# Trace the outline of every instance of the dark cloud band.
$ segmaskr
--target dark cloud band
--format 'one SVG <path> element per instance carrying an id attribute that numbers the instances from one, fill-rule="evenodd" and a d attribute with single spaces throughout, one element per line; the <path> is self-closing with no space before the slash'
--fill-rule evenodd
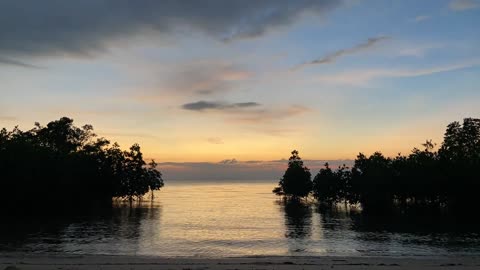
<path id="1" fill-rule="evenodd" d="M 28 68 L 41 69 L 42 67 L 26 63 L 16 60 L 0 57 L 0 64 L 17 66 L 19 67 Z"/>
<path id="2" fill-rule="evenodd" d="M 266 0 L 256 1 L 234 0 L 205 0 L 201 1 L 187 0 L 144 0 L 140 1 L 120 0 L 84 0 L 80 1 L 34 0 L 0 0 L 0 56 L 31 55 L 35 56 L 72 54 L 87 55 L 108 49 L 109 42 L 122 40 L 133 35 L 149 34 L 155 36 L 172 33 L 180 28 L 204 33 L 217 39 L 227 41 L 258 36 L 275 27 L 291 24 L 307 12 L 316 15 L 322 14 L 338 5 L 338 0 Z"/>
<path id="3" fill-rule="evenodd" d="M 341 49 L 317 59 L 307 62 L 295 67 L 295 69 L 301 68 L 308 65 L 316 65 L 327 64 L 335 62 L 339 58 L 343 56 L 352 54 L 357 53 L 361 51 L 366 50 L 372 47 L 378 43 L 384 40 L 389 39 L 389 37 L 383 36 L 378 36 L 380 37 L 369 38 L 366 42 L 358 44 L 352 47 L 344 49 Z"/>
<path id="4" fill-rule="evenodd" d="M 236 109 L 252 107 L 260 106 L 260 104 L 255 102 L 230 103 L 222 102 L 197 101 L 199 102 L 188 103 L 183 105 L 182 104 L 182 108 L 186 110 L 198 111 L 211 110 L 225 110 Z"/>

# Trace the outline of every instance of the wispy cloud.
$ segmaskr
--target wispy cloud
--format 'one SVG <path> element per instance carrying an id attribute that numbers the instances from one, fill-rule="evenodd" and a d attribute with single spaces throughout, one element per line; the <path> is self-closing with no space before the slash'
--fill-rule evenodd
<path id="1" fill-rule="evenodd" d="M 198 63 L 189 63 L 173 69 L 169 73 L 168 77 L 163 80 L 160 84 L 160 88 L 168 92 L 183 93 L 190 93 L 203 95 L 207 95 L 232 90 L 237 82 L 245 81 L 253 76 L 252 73 L 238 66 L 231 64 L 204 62 Z"/>
<path id="2" fill-rule="evenodd" d="M 196 111 L 215 110 L 227 110 L 238 109 L 254 107 L 260 106 L 260 104 L 255 102 L 245 102 L 233 103 L 214 101 L 196 101 L 198 102 L 188 103 L 182 105 L 182 108 L 186 110 Z"/>
<path id="3" fill-rule="evenodd" d="M 449 7 L 451 9 L 455 11 L 462 11 L 474 9 L 480 7 L 480 3 L 478 1 L 472 0 L 454 0 L 450 2 Z"/>
<path id="4" fill-rule="evenodd" d="M 139 138 L 144 138 L 159 139 L 158 137 L 150 134 L 142 133 L 137 133 L 119 132 L 100 132 L 100 134 L 99 135 L 107 137 L 120 137 Z"/>
<path id="5" fill-rule="evenodd" d="M 308 62 L 303 63 L 293 68 L 294 70 L 302 68 L 307 66 L 314 65 L 328 64 L 333 63 L 339 58 L 344 56 L 353 54 L 370 49 L 378 43 L 387 39 L 390 37 L 384 36 L 370 38 L 365 42 L 361 43 L 349 48 L 343 49 L 338 50 L 334 52 Z"/>
<path id="6" fill-rule="evenodd" d="M 420 22 L 425 21 L 431 19 L 431 16 L 427 15 L 419 15 L 412 19 L 413 22 Z"/>
<path id="7" fill-rule="evenodd" d="M 211 138 L 207 138 L 207 141 L 212 144 L 224 144 L 224 142 L 222 138 L 218 137 L 209 137 Z"/>
<path id="8" fill-rule="evenodd" d="M 268 107 L 255 102 L 242 102 L 236 103 L 220 102 L 198 101 L 199 102 L 188 103 L 181 106 L 182 109 L 201 113 L 206 116 L 219 117 L 223 118 L 225 122 L 232 125 L 245 127 L 252 131 L 263 133 L 276 136 L 280 136 L 289 133 L 296 132 L 300 129 L 279 128 L 277 124 L 291 118 L 297 117 L 311 111 L 311 109 L 307 107 L 299 105 L 278 106 Z M 216 138 L 210 138 L 207 140 L 211 143 L 224 143 Z"/>
<path id="9" fill-rule="evenodd" d="M 221 164 L 227 165 L 232 164 L 236 164 L 238 163 L 237 159 L 233 158 L 234 159 L 226 159 L 219 162 Z"/>
<path id="10" fill-rule="evenodd" d="M 406 44 L 402 44 L 397 48 L 394 47 L 395 50 L 398 50 L 398 55 L 401 56 L 406 56 L 423 57 L 432 50 L 441 49 L 449 46 L 450 45 L 439 43 L 425 43 L 425 44 L 414 42 L 410 42 Z M 391 54 L 395 55 L 395 52 Z"/>
<path id="11" fill-rule="evenodd" d="M 0 58 L 0 64 L 17 66 L 18 67 L 29 68 L 38 69 L 42 69 L 42 67 L 31 64 L 25 63 L 17 60 L 1 57 Z"/>
<path id="12" fill-rule="evenodd" d="M 472 61 L 470 62 L 433 67 L 421 69 L 371 69 L 367 70 L 363 69 L 337 73 L 336 74 L 322 75 L 315 77 L 314 81 L 331 84 L 354 85 L 365 85 L 375 79 L 385 78 L 412 77 L 431 75 L 432 74 L 457 70 L 476 66 L 480 65 L 480 61 Z"/>
<path id="13" fill-rule="evenodd" d="M 246 111 L 242 113 L 234 114 L 229 117 L 229 121 L 231 122 L 247 124 L 265 124 L 280 121 L 289 118 L 304 114 L 312 110 L 304 106 L 296 105 L 292 105 L 284 108 L 275 108 L 255 110 Z M 278 132 L 278 129 L 272 129 Z M 264 125 L 263 128 L 267 128 Z"/>
<path id="14" fill-rule="evenodd" d="M 16 117 L 12 116 L 4 115 L 0 115 L 0 121 L 14 121 L 19 120 Z"/>

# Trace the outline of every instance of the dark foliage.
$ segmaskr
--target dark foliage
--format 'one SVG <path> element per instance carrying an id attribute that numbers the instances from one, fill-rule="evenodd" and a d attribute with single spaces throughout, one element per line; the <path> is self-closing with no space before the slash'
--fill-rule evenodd
<path id="1" fill-rule="evenodd" d="M 392 169 L 392 160 L 383 156 L 380 152 L 376 152 L 368 158 L 362 154 L 358 155 L 353 166 L 351 184 L 352 188 L 351 192 L 357 195 L 357 198 L 364 208 L 369 210 L 373 208 L 377 210 L 390 209 L 394 196 L 393 181 L 395 173 Z"/>
<path id="2" fill-rule="evenodd" d="M 476 195 L 480 187 L 480 119 L 466 118 L 463 123 L 455 122 L 449 124 L 445 133 L 443 142 L 437 153 L 433 141 L 426 141 L 423 145 L 423 150 L 414 148 L 410 154 L 406 156 L 400 154 L 394 158 L 385 157 L 382 153 L 376 152 L 369 156 L 360 153 L 357 157 L 351 170 L 344 165 L 333 171 L 327 164 L 313 179 L 312 195 L 320 202 L 330 205 L 341 202 L 352 204 L 360 204 L 365 212 L 391 212 L 392 208 L 416 211 L 423 209 L 431 212 L 434 209 L 441 209 L 452 210 L 456 213 L 470 209 L 477 202 Z M 298 177 L 289 178 L 291 158 L 288 169 L 278 188 L 273 191 L 278 194 L 289 194 L 285 188 L 285 179 L 297 179 Z M 306 189 L 308 185 L 304 185 L 303 194 L 306 194 Z M 295 167 L 302 168 L 302 164 Z"/>
<path id="3" fill-rule="evenodd" d="M 93 131 L 93 127 L 89 125 L 78 127 L 74 126 L 72 119 L 64 117 L 58 120 L 50 122 L 44 127 L 37 123 L 33 129 L 26 131 L 22 131 L 16 127 L 10 131 L 5 129 L 0 130 L 0 189 L 2 193 L 0 200 L 1 206 L 7 210 L 22 213 L 30 210 L 34 210 L 46 205 L 50 208 L 69 209 L 73 207 L 82 208 L 90 208 L 94 205 L 107 205 L 111 203 L 113 197 L 126 198 L 132 200 L 145 194 L 150 190 L 158 190 L 164 185 L 160 172 L 156 170 L 154 161 L 147 168 L 138 144 L 134 144 L 128 151 L 122 151 L 116 143 L 111 145 L 109 141 L 103 138 L 97 138 Z"/>
<path id="4" fill-rule="evenodd" d="M 444 141 L 438 152 L 439 165 L 442 169 L 442 173 L 443 179 L 441 179 L 442 194 L 445 200 L 449 202 L 449 206 L 457 211 L 479 202 L 476 197 L 480 188 L 480 119 L 465 118 L 462 125 L 458 122 L 454 122 L 448 125 L 446 132 L 444 136 Z"/>
<path id="5" fill-rule="evenodd" d="M 324 203 L 331 205 L 335 203 L 339 203 L 347 197 L 347 193 L 349 189 L 350 182 L 351 176 L 351 172 L 345 164 L 334 171 L 330 168 L 328 163 L 326 163 L 325 168 L 321 169 L 315 177 L 313 181 L 313 196 L 318 200 Z"/>
<path id="6" fill-rule="evenodd" d="M 296 150 L 293 150 L 291 154 L 293 155 L 289 158 L 288 167 L 284 175 L 279 182 L 279 186 L 275 188 L 272 192 L 278 195 L 286 195 L 295 198 L 308 196 L 312 189 L 311 173 L 307 167 L 303 163 Z"/>

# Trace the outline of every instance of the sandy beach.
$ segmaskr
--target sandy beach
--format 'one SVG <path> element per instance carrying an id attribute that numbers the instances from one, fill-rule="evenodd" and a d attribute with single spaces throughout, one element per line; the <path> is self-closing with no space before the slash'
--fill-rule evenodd
<path id="1" fill-rule="evenodd" d="M 117 269 L 121 270 L 140 269 L 170 269 L 174 270 L 199 269 L 205 270 L 214 269 L 236 269 L 240 270 L 249 269 L 355 269 L 480 269 L 480 257 L 441 257 L 437 258 L 429 257 L 402 257 L 398 258 L 390 257 L 252 257 L 230 258 L 171 258 L 136 256 L 116 256 L 84 255 L 72 256 L 50 255 L 8 254 L 0 254 L 0 269 L 43 269 L 47 270 L 58 269 Z"/>

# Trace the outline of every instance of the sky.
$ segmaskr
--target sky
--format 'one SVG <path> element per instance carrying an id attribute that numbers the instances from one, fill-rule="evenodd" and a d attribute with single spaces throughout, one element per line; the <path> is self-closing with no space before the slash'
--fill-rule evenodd
<path id="1" fill-rule="evenodd" d="M 92 124 L 97 134 L 117 142 L 125 148 L 134 143 L 140 143 L 145 157 L 155 159 L 167 178 L 178 179 L 202 178 L 263 179 L 275 176 L 284 168 L 291 151 L 296 148 L 312 169 L 318 169 L 327 159 L 335 164 L 349 163 L 360 152 L 368 154 L 378 150 L 389 156 L 408 153 L 427 139 L 440 143 L 447 123 L 480 116 L 480 0 L 397 0 L 387 1 L 365 0 L 261 0 L 143 1 L 109 0 L 59 1 L 5 0 L 0 2 L 0 127 L 30 129 L 36 121 L 44 124 L 64 116 L 72 117 L 77 125 Z"/>

